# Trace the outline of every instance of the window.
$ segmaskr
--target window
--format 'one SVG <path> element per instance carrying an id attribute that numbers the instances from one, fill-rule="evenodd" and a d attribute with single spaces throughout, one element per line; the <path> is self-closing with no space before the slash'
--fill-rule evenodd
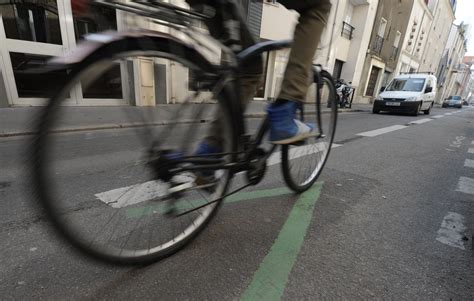
<path id="1" fill-rule="evenodd" d="M 422 91 L 423 87 L 424 87 L 425 79 L 419 78 L 410 78 L 408 79 L 394 79 L 387 88 L 386 91 L 404 91 L 417 92 Z"/>
<path id="2" fill-rule="evenodd" d="M 399 31 L 397 31 L 396 34 L 393 45 L 393 47 L 398 48 L 400 41 L 401 36 L 401 32 Z"/>
<path id="3" fill-rule="evenodd" d="M 7 38 L 21 40 L 46 43 L 61 45 L 62 41 L 59 22 L 58 9 L 56 0 L 27 0 L 23 1 L 9 1 L 13 4 L 4 4 L 0 5 L 0 14 L 3 18 L 6 36 Z"/>
<path id="4" fill-rule="evenodd" d="M 383 38 L 384 37 L 387 24 L 387 20 L 383 18 L 382 17 L 380 24 L 378 32 L 378 36 Z"/>
<path id="5" fill-rule="evenodd" d="M 115 10 L 107 7 L 97 6 L 92 6 L 89 12 L 86 16 L 74 16 L 74 25 L 76 40 L 80 39 L 85 35 L 98 32 L 109 30 L 116 30 L 117 26 L 116 15 Z"/>
<path id="6" fill-rule="evenodd" d="M 52 71 L 40 76 L 35 71 L 47 64 L 47 61 L 52 57 L 40 55 L 35 55 L 22 53 L 10 52 L 10 56 L 12 64 L 14 76 L 18 92 L 18 96 L 22 98 L 35 97 L 45 98 L 48 97 L 48 87 L 50 87 L 52 83 L 60 83 L 67 75 L 66 71 Z"/>
<path id="7" fill-rule="evenodd" d="M 91 83 L 86 87 L 83 84 L 83 98 L 108 99 L 122 99 L 122 81 L 121 76 L 120 63 L 117 63 L 97 78 Z"/>

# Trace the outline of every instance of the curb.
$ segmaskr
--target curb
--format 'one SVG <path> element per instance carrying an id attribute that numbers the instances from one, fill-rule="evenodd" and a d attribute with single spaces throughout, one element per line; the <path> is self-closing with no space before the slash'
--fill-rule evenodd
<path id="1" fill-rule="evenodd" d="M 202 119 L 200 120 L 182 120 L 175 122 L 168 121 L 156 122 L 148 124 L 140 123 L 109 124 L 105 124 L 101 125 L 93 126 L 68 127 L 56 129 L 51 131 L 53 133 L 70 133 L 86 131 L 106 130 L 115 129 L 124 129 L 137 128 L 147 126 L 164 126 L 172 124 L 183 124 L 200 123 L 204 123 L 211 122 L 211 119 Z M 30 130 L 26 130 L 23 131 L 0 132 L 0 138 L 16 137 L 21 136 L 30 136 L 35 135 L 39 132 Z M 267 115 L 263 111 L 258 113 L 250 113 L 244 114 L 245 118 L 261 118 Z M 352 112 L 368 112 L 367 110 L 357 109 L 339 109 L 338 111 L 339 113 Z M 329 113 L 329 110 L 322 113 L 325 114 Z M 308 112 L 308 114 L 313 114 L 316 112 Z"/>

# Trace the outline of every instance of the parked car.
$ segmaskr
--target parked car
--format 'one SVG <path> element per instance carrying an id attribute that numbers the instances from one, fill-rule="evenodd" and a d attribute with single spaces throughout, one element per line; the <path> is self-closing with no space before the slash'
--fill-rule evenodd
<path id="1" fill-rule="evenodd" d="M 444 101 L 442 105 L 443 108 L 450 107 L 462 108 L 463 104 L 461 96 L 457 95 L 453 95 L 455 96 L 450 96 L 444 100 Z"/>
<path id="2" fill-rule="evenodd" d="M 375 100 L 373 106 L 373 113 L 376 114 L 382 111 L 387 111 L 411 113 L 412 115 L 417 116 L 422 111 L 426 114 L 430 114 L 436 95 L 437 80 L 434 75 L 425 73 L 408 73 L 406 74 L 398 75 L 390 82 L 386 88 L 383 86 L 381 92 Z"/>

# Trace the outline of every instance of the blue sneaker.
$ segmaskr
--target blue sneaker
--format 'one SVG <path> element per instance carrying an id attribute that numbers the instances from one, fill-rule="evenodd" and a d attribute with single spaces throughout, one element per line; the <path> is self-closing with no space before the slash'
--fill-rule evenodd
<path id="1" fill-rule="evenodd" d="M 198 147 L 194 153 L 194 155 L 210 155 L 220 153 L 224 152 L 223 151 L 220 147 L 213 146 L 209 144 L 206 142 L 201 142 Z M 210 183 L 215 182 L 214 173 L 213 171 L 209 170 L 207 171 L 203 171 L 195 172 L 196 176 L 197 176 L 196 180 L 196 184 L 199 185 L 205 185 Z"/>
<path id="2" fill-rule="evenodd" d="M 198 147 L 194 153 L 194 155 L 209 155 L 218 153 L 222 153 L 222 149 L 219 147 L 213 146 L 209 144 L 206 142 L 201 142 Z"/>
<path id="3" fill-rule="evenodd" d="M 315 129 L 315 125 L 301 122 L 295 118 L 298 107 L 298 103 L 293 101 L 288 101 L 280 105 L 270 104 L 267 108 L 267 112 L 271 127 L 270 134 L 270 141 L 274 144 L 289 144 L 294 143 L 309 137 L 313 134 L 313 130 Z"/>

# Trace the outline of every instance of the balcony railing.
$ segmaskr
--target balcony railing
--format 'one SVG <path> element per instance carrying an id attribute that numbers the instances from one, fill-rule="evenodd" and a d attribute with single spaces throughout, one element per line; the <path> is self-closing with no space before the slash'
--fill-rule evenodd
<path id="1" fill-rule="evenodd" d="M 384 40 L 384 38 L 377 35 L 378 36 L 376 36 L 371 48 L 372 51 L 377 54 L 380 54 L 383 46 Z"/>
<path id="2" fill-rule="evenodd" d="M 343 22 L 342 30 L 341 32 L 341 36 L 347 38 L 348 40 L 352 40 L 353 36 L 353 31 L 354 33 L 355 28 L 349 24 L 345 22 Z"/>

